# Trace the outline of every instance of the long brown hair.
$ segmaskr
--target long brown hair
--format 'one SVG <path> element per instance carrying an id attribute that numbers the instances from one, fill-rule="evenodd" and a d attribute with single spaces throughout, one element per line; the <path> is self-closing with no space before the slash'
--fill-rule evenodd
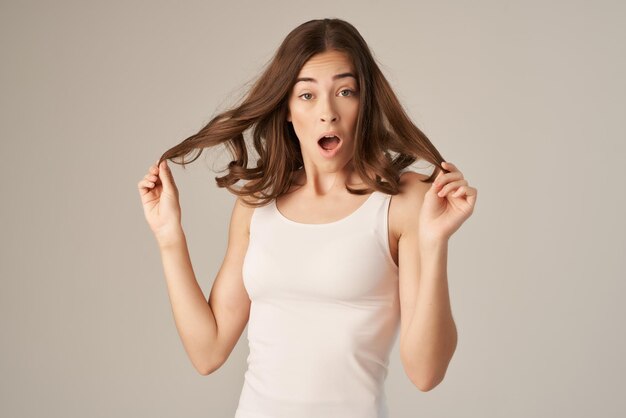
<path id="1" fill-rule="evenodd" d="M 234 159 L 229 162 L 226 175 L 215 178 L 218 187 L 225 187 L 232 193 L 239 196 L 253 196 L 255 201 L 245 202 L 254 207 L 262 206 L 290 190 L 294 177 L 294 172 L 303 166 L 303 159 L 298 139 L 291 123 L 286 120 L 289 96 L 301 68 L 313 55 L 331 50 L 342 52 L 349 56 L 356 70 L 360 100 L 356 128 L 352 163 L 356 173 L 370 189 L 345 188 L 352 194 L 367 194 L 374 190 L 389 194 L 399 194 L 400 172 L 420 158 L 435 165 L 435 170 L 424 182 L 431 183 L 440 171 L 449 172 L 440 165 L 445 161 L 424 133 L 410 120 L 392 89 L 376 63 L 368 46 L 355 27 L 343 20 L 326 18 L 303 23 L 289 33 L 241 103 L 215 116 L 200 131 L 163 153 L 158 162 L 167 159 L 183 166 L 196 160 L 204 149 L 224 143 Z M 250 128 L 252 132 L 253 145 L 259 157 L 255 167 L 248 167 L 249 155 L 243 132 Z M 240 188 L 233 186 L 240 180 L 250 180 Z M 194 153 L 190 160 L 185 160 L 185 156 Z M 181 157 L 181 163 L 173 160 Z M 375 174 L 373 180 L 368 173 Z"/>

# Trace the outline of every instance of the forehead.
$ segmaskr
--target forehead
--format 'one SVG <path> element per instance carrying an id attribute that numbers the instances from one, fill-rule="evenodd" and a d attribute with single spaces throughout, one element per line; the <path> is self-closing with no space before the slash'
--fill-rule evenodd
<path id="1" fill-rule="evenodd" d="M 312 56 L 302 67 L 299 74 L 300 77 L 304 77 L 323 74 L 327 73 L 332 75 L 345 72 L 354 72 L 354 68 L 351 59 L 347 54 L 337 51 L 328 51 Z"/>

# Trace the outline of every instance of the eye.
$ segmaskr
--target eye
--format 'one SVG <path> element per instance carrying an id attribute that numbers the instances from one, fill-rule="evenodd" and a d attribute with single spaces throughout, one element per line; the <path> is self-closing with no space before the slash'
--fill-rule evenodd
<path id="1" fill-rule="evenodd" d="M 306 95 L 311 95 L 311 93 L 304 93 L 298 97 L 302 97 Z M 305 99 L 305 101 L 308 101 L 308 99 Z"/>
<path id="2" fill-rule="evenodd" d="M 350 89 L 345 89 L 341 91 L 340 94 L 344 92 L 350 92 L 350 96 L 354 96 L 356 92 L 354 90 Z M 343 95 L 341 96 L 346 97 L 347 97 L 349 96 Z"/>

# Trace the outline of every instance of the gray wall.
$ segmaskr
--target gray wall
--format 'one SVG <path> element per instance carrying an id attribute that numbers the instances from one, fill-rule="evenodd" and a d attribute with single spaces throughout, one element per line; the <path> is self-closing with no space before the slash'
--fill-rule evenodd
<path id="1" fill-rule="evenodd" d="M 227 363 L 213 375 L 201 376 L 191 367 L 175 328 L 157 246 L 144 219 L 136 184 L 162 151 L 192 134 L 239 95 L 291 29 L 311 18 L 338 17 L 351 21 L 362 33 L 412 118 L 448 160 L 455 163 L 480 192 L 474 214 L 450 240 L 448 275 L 453 311 L 459 333 L 459 345 L 443 383 L 428 393 L 418 391 L 404 374 L 395 344 L 387 386 L 391 417 L 616 417 L 626 406 L 621 395 L 625 365 L 624 307 L 624 147 L 626 6 L 619 1 L 490 1 L 464 2 L 291 2 L 155 2 L 3 1 L 0 5 L 1 212 L 2 230 L 0 316 L 2 325 L 0 415 L 9 417 L 232 417 L 243 381 L 247 351 L 245 332 Z M 213 178 L 227 160 L 224 150 L 214 149 L 186 169 L 170 164 L 180 190 L 183 220 L 196 275 L 207 296 L 223 257 L 234 196 L 215 186 Z"/>

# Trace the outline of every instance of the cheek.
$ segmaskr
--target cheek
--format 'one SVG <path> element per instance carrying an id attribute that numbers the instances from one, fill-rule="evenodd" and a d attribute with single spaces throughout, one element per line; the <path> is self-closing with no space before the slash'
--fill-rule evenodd
<path id="1" fill-rule="evenodd" d="M 341 110 L 341 115 L 345 122 L 351 125 L 356 123 L 358 116 L 359 111 L 359 107 L 358 103 L 346 103 Z"/>
<path id="2" fill-rule="evenodd" d="M 291 120 L 294 130 L 298 136 L 301 140 L 307 137 L 310 133 L 309 131 L 313 129 L 313 124 L 311 120 L 311 112 L 306 110 L 301 109 L 296 106 L 291 108 L 290 112 Z"/>
<path id="3" fill-rule="evenodd" d="M 291 117 L 292 121 L 291 121 L 293 129 L 297 136 L 301 146 L 308 146 L 306 139 L 311 135 L 310 128 L 309 124 L 296 114 L 292 113 Z"/>
<path id="4" fill-rule="evenodd" d="M 290 106 L 290 115 L 291 113 L 292 120 L 296 120 L 300 122 L 301 123 L 306 120 L 307 115 L 310 115 L 310 109 L 309 109 L 301 104 L 295 104 Z"/>

